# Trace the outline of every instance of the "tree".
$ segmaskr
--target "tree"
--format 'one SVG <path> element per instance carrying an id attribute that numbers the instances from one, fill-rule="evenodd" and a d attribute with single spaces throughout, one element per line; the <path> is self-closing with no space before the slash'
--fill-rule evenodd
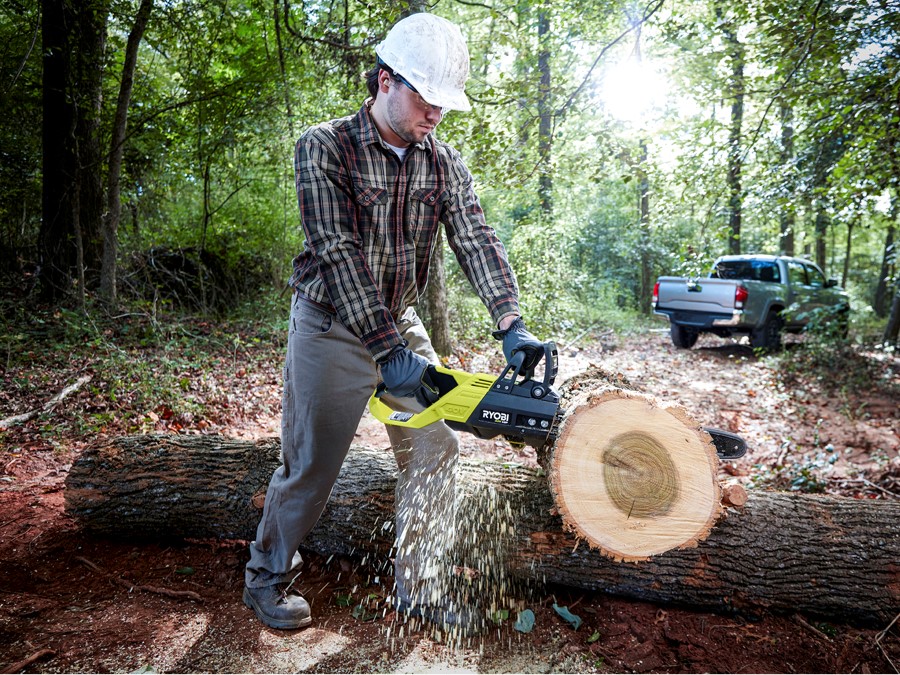
<path id="1" fill-rule="evenodd" d="M 887 287 L 889 277 L 888 270 L 896 267 L 896 245 L 893 239 L 895 229 L 894 224 L 900 214 L 900 194 L 894 194 L 891 205 L 891 222 L 888 229 L 888 238 L 882 263 L 882 277 L 879 281 L 879 287 L 883 284 Z M 900 346 L 900 275 L 894 275 L 894 292 L 883 337 L 883 342 L 888 345 Z"/>
<path id="2" fill-rule="evenodd" d="M 43 98 L 43 150 L 42 225 L 39 239 L 41 296 L 45 301 L 56 302 L 72 290 L 73 271 L 78 275 L 78 292 L 84 294 L 84 269 L 99 259 L 99 227 L 102 210 L 102 193 L 99 168 L 101 162 L 100 141 L 101 67 L 105 45 L 108 0 L 42 0 Z"/>
<path id="3" fill-rule="evenodd" d="M 540 77 L 537 102 L 539 122 L 538 129 L 538 169 L 539 179 L 538 196 L 543 219 L 550 221 L 553 213 L 553 187 L 551 157 L 552 147 L 553 118 L 551 107 L 552 103 L 550 49 L 549 44 L 550 20 L 548 7 L 541 6 L 538 10 L 537 21 L 538 57 L 538 70 Z"/>
<path id="4" fill-rule="evenodd" d="M 727 168 L 729 249 L 732 254 L 739 254 L 741 250 L 741 237 L 743 202 L 742 174 L 743 168 L 743 154 L 742 131 L 744 116 L 745 78 L 745 48 L 737 35 L 741 25 L 741 18 L 735 9 L 733 16 L 726 16 L 726 12 L 720 1 L 715 8 L 717 18 L 720 22 L 725 44 L 725 56 L 730 64 L 730 75 L 726 87 L 726 99 L 731 101 L 731 105 L 728 142 L 727 148 L 728 164 Z"/>
<path id="5" fill-rule="evenodd" d="M 811 198 L 813 203 L 814 226 L 815 260 L 823 270 L 827 270 L 827 233 L 831 223 L 830 177 L 838 160 L 846 150 L 842 128 L 832 127 L 827 135 L 809 148 L 813 155 L 809 160 L 810 166 L 808 170 L 810 175 Z"/>
<path id="6" fill-rule="evenodd" d="M 41 102 L 41 12 L 37 3 L 4 3 L 0 9 L 0 158 L 0 271 L 5 279 L 27 279 L 34 259 L 33 250 L 40 224 L 41 202 L 40 162 L 41 158 L 40 118 Z"/>
<path id="7" fill-rule="evenodd" d="M 148 22 L 153 5 L 153 0 L 142 0 L 127 41 L 121 81 L 110 145 L 107 178 L 107 207 L 103 222 L 103 250 L 100 289 L 102 297 L 110 305 L 114 305 L 117 298 L 117 279 L 118 233 L 121 211 L 120 186 L 122 162 L 124 154 L 128 112 L 133 88 L 138 49 Z"/>
<path id="8" fill-rule="evenodd" d="M 883 340 L 884 344 L 896 347 L 900 344 L 900 280 L 895 284 L 895 291 L 887 324 L 885 330 Z"/>
<path id="9" fill-rule="evenodd" d="M 796 208 L 794 204 L 795 194 L 795 181 L 793 180 L 794 148 L 793 107 L 789 104 L 783 101 L 780 107 L 780 119 L 782 128 L 781 141 L 780 163 L 784 170 L 783 183 L 783 195 L 780 211 L 780 250 L 784 255 L 793 256 L 794 250 L 796 219 Z"/>

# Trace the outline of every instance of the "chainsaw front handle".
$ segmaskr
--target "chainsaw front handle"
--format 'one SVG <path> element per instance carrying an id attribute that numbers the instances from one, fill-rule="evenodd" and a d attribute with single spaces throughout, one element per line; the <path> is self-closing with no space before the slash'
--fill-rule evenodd
<path id="1" fill-rule="evenodd" d="M 543 342 L 543 355 L 528 369 L 523 368 L 527 356 L 524 350 L 515 352 L 500 377 L 498 381 L 508 381 L 515 383 L 520 376 L 525 380 L 533 379 L 537 367 L 543 360 L 544 366 L 543 384 L 549 387 L 554 383 L 558 370 L 558 350 L 554 341 Z"/>

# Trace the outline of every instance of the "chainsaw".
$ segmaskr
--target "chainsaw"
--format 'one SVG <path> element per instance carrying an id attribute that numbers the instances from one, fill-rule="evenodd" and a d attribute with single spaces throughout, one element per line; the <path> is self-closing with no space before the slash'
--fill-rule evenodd
<path id="1" fill-rule="evenodd" d="M 473 374 L 436 365 L 429 366 L 429 374 L 439 393 L 439 399 L 420 412 L 395 411 L 379 399 L 386 390 L 383 383 L 379 384 L 369 401 L 369 408 L 374 417 L 385 424 L 418 429 L 442 420 L 452 429 L 468 432 L 483 440 L 502 436 L 515 445 L 528 445 L 540 450 L 555 443 L 565 410 L 561 407 L 559 393 L 553 386 L 558 370 L 558 351 L 554 342 L 545 342 L 539 359 L 525 368 L 525 352 L 516 353 L 498 377 L 481 373 Z M 711 436 L 720 461 L 736 459 L 746 454 L 746 442 L 740 436 L 724 430 L 702 427 Z M 535 373 L 542 360 L 544 364 L 542 377 L 535 379 Z"/>

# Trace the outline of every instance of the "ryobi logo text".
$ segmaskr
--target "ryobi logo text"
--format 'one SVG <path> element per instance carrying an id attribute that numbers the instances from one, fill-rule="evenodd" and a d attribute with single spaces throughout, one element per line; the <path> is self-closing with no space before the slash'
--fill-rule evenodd
<path id="1" fill-rule="evenodd" d="M 492 422 L 502 424 L 508 424 L 510 420 L 510 414 L 505 412 L 482 409 L 482 419 Z"/>

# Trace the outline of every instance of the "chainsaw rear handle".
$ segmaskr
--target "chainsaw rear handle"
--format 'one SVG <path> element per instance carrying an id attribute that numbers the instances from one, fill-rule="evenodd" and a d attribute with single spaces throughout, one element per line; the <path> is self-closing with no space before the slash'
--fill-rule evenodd
<path id="1" fill-rule="evenodd" d="M 439 397 L 457 385 L 455 382 L 451 382 L 448 387 L 446 378 L 441 376 L 437 366 L 430 364 L 426 368 L 432 381 L 438 386 L 438 393 Z M 388 390 L 386 384 L 382 381 L 377 384 L 374 395 L 379 398 Z M 456 372 L 454 371 L 446 371 L 449 372 Z"/>
<path id="2" fill-rule="evenodd" d="M 449 369 L 438 365 L 431 365 L 433 381 L 437 382 L 441 397 L 429 407 L 418 413 L 396 411 L 380 400 L 385 391 L 383 383 L 378 384 L 369 401 L 369 410 L 375 418 L 386 424 L 419 429 L 441 420 L 453 422 L 465 423 L 473 408 L 496 381 L 496 376 L 478 373 L 472 374 L 462 371 Z"/>

